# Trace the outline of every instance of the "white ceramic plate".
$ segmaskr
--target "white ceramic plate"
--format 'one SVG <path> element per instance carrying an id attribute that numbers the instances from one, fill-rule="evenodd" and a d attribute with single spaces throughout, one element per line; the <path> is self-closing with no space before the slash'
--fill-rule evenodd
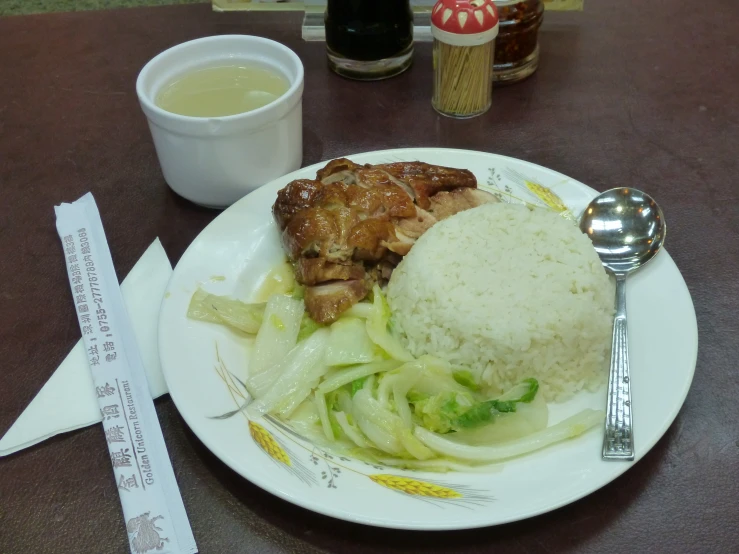
<path id="1" fill-rule="evenodd" d="M 199 285 L 216 294 L 230 294 L 248 301 L 268 271 L 284 257 L 270 210 L 278 190 L 295 178 L 313 178 L 320 164 L 297 171 L 262 187 L 223 212 L 196 238 L 177 265 L 162 305 L 159 333 L 161 363 L 171 396 L 188 425 L 214 454 L 250 481 L 281 498 L 314 511 L 350 521 L 393 528 L 434 530 L 472 528 L 514 521 L 549 511 L 592 493 L 625 472 L 633 463 L 601 461 L 602 431 L 599 427 L 576 439 L 506 463 L 493 472 L 445 474 L 399 470 L 336 457 L 304 441 L 272 420 L 248 421 L 243 414 L 221 420 L 209 418 L 237 408 L 242 390 L 229 372 L 243 380 L 247 370 L 247 342 L 220 326 L 188 320 L 185 315 L 191 295 Z M 697 356 L 697 325 L 691 297 L 679 271 L 666 251 L 629 280 L 627 287 L 636 456 L 637 462 L 662 437 L 683 404 L 692 380 Z M 542 203 L 526 186 L 526 181 L 551 189 L 575 214 L 580 212 L 596 192 L 586 186 L 553 171 L 526 162 L 487 153 L 441 149 L 402 149 L 349 156 L 356 163 L 377 163 L 418 160 L 472 170 L 480 183 L 534 203 Z M 565 404 L 550 406 L 550 423 L 555 423 L 586 407 L 605 408 L 605 391 L 598 394 L 581 394 Z"/>

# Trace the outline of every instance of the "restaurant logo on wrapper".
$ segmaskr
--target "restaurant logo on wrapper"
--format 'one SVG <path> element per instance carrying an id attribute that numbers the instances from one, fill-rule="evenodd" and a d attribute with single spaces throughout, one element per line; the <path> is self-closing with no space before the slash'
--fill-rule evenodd
<path id="1" fill-rule="evenodd" d="M 161 516 L 150 517 L 150 511 L 128 521 L 127 525 L 127 529 L 133 550 L 137 554 L 143 554 L 152 550 L 162 550 L 169 539 L 165 537 L 161 537 L 159 533 L 163 530 L 155 524 L 155 521 L 162 518 Z"/>

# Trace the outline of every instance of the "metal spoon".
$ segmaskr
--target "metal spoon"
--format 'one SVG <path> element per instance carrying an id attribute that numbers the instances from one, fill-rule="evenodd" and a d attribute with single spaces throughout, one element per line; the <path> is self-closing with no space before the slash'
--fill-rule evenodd
<path id="1" fill-rule="evenodd" d="M 580 229 L 589 236 L 604 266 L 616 279 L 616 312 L 614 322 L 604 439 L 602 456 L 604 460 L 617 460 L 632 461 L 634 457 L 626 308 L 625 283 L 627 276 L 642 267 L 658 253 L 665 240 L 666 226 L 661 209 L 651 197 L 639 190 L 628 188 L 617 188 L 605 192 L 596 197 L 584 211 L 580 223 Z"/>

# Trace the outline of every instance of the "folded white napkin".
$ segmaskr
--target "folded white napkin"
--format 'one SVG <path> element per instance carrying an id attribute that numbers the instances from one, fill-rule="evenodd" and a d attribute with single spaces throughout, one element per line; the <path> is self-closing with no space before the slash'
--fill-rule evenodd
<path id="1" fill-rule="evenodd" d="M 81 339 L 75 346 L 18 419 L 0 440 L 0 456 L 5 456 L 34 445 L 55 435 L 88 426 L 101 421 L 101 414 L 83 343 Z M 156 398 L 168 392 L 161 370 L 158 353 L 157 332 L 160 305 L 172 271 L 171 265 L 160 242 L 156 239 L 135 265 L 121 285 L 124 300 L 142 357 L 152 398 Z"/>

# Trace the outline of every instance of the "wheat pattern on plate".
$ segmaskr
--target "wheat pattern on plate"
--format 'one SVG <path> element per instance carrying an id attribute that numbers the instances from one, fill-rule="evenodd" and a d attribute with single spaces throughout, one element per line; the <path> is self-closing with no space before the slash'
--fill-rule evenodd
<path id="1" fill-rule="evenodd" d="M 265 453 L 275 460 L 288 466 L 292 465 L 289 457 L 285 451 L 265 428 L 261 425 L 249 419 L 248 424 L 251 436 Z"/>
<path id="2" fill-rule="evenodd" d="M 410 495 L 421 496 L 446 499 L 461 498 L 463 495 L 453 489 L 406 477 L 388 474 L 374 474 L 368 476 L 372 481 L 384 487 Z"/>
<path id="3" fill-rule="evenodd" d="M 279 466 L 285 469 L 309 486 L 316 485 L 320 479 L 290 450 L 285 441 L 290 442 L 308 453 L 308 459 L 320 474 L 321 479 L 329 489 L 337 489 L 336 483 L 342 469 L 354 474 L 369 478 L 374 483 L 392 491 L 409 497 L 427 501 L 438 506 L 447 503 L 456 503 L 460 505 L 478 505 L 493 501 L 493 497 L 485 492 L 467 487 L 391 474 L 370 474 L 348 465 L 352 460 L 342 456 L 334 456 L 316 447 L 282 421 L 269 416 L 263 418 L 262 423 L 258 423 L 248 418 L 243 409 L 249 403 L 249 397 L 243 382 L 228 370 L 216 347 L 216 363 L 213 368 L 226 386 L 237 408 L 213 419 L 227 419 L 239 413 L 245 418 L 251 438 L 263 453 Z M 267 424 L 283 437 L 278 438 L 266 426 Z M 382 465 L 364 464 L 381 470 L 386 468 Z"/>
<path id="4" fill-rule="evenodd" d="M 566 219 L 576 221 L 577 219 L 553 190 L 540 184 L 533 179 L 510 167 L 505 167 L 500 171 L 490 167 L 487 188 L 501 201 L 511 203 L 521 203 L 530 206 L 546 207 L 558 213 Z M 503 176 L 507 183 L 513 183 L 517 190 L 515 195 L 512 187 L 508 184 L 503 184 Z"/>

